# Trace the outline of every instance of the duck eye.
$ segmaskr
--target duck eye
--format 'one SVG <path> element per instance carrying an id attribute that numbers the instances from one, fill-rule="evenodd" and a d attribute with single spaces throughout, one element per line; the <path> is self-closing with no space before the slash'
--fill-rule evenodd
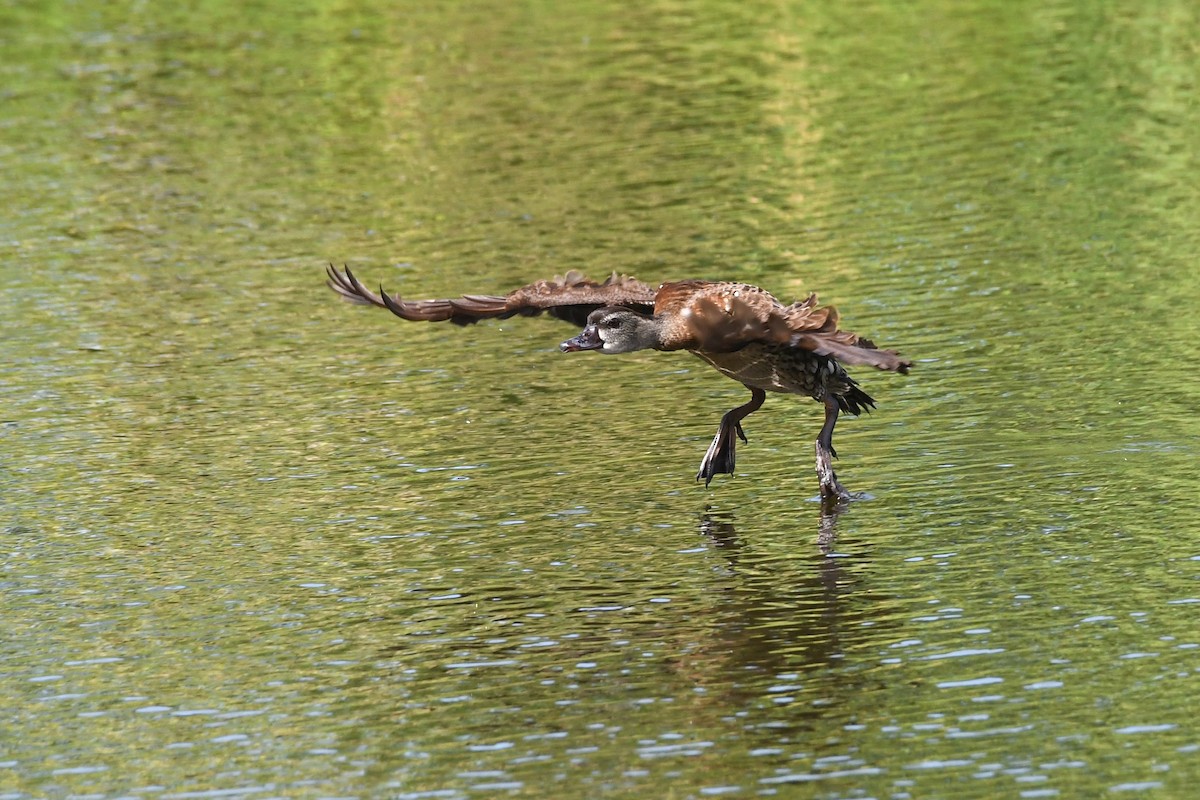
<path id="1" fill-rule="evenodd" d="M 607 321 L 607 326 L 611 329 L 617 329 L 621 327 L 621 321 L 618 317 Z"/>

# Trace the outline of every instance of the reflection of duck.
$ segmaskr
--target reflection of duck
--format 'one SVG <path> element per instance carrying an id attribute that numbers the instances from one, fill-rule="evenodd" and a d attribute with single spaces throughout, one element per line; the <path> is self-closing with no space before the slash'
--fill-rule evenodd
<path id="1" fill-rule="evenodd" d="M 816 441 L 816 463 L 823 497 L 849 497 L 832 470 L 832 433 L 840 410 L 856 415 L 875 406 L 873 401 L 846 372 L 842 364 L 865 365 L 905 374 L 912 363 L 893 351 L 877 349 L 871 341 L 837 327 L 838 313 L 832 306 L 818 307 L 815 294 L 786 306 L 761 288 L 744 283 L 689 280 L 662 284 L 656 289 L 635 279 L 615 274 L 600 284 L 573 272 L 553 280 L 538 281 L 504 295 L 465 295 L 456 299 L 410 301 L 366 288 L 347 267 L 343 272 L 329 267 L 329 287 L 350 301 L 384 307 L 406 320 L 449 321 L 463 326 L 482 319 L 545 314 L 586 326 L 579 335 L 562 343 L 563 351 L 595 350 L 606 353 L 621 353 L 644 349 L 688 350 L 751 390 L 751 401 L 726 413 L 696 475 L 708 484 L 716 474 L 734 472 L 736 438 L 747 441 L 740 422 L 763 404 L 767 391 L 809 396 L 825 404 L 825 422 Z"/>
<path id="2" fill-rule="evenodd" d="M 699 530 L 726 569 L 706 593 L 710 604 L 703 617 L 711 623 L 711 634 L 682 666 L 716 697 L 722 706 L 771 703 L 771 725 L 755 726 L 767 739 L 826 728 L 833 706 L 867 688 L 871 673 L 845 667 L 847 654 L 859 650 L 889 622 L 878 610 L 887 601 L 873 592 L 859 567 L 868 560 L 861 543 L 852 541 L 849 553 L 830 556 L 840 515 L 850 507 L 845 503 L 828 503 L 819 520 L 817 548 L 786 546 L 798 538 L 785 530 L 746 532 L 731 510 L 707 508 L 700 517 Z M 790 691 L 780 692 L 777 687 L 783 674 Z"/>
<path id="3" fill-rule="evenodd" d="M 832 553 L 837 537 L 837 525 L 840 515 L 848 509 L 850 505 L 847 498 L 837 497 L 827 497 L 822 499 L 818 523 L 816 542 L 822 555 L 828 557 Z M 731 514 L 707 508 L 701 518 L 700 529 L 703 534 L 712 540 L 717 547 L 727 548 L 732 554 L 741 546 L 734 528 Z M 827 558 L 822 563 L 823 569 L 826 565 L 833 566 L 836 559 Z M 731 563 L 736 563 L 736 557 L 731 555 Z"/>

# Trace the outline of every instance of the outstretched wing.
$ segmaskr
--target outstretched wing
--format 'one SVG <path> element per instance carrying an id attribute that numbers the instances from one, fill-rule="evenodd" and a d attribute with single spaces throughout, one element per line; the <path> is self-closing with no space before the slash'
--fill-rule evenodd
<path id="1" fill-rule="evenodd" d="M 844 364 L 867 365 L 890 371 L 906 372 L 912 363 L 893 351 L 877 349 L 871 341 L 851 332 L 838 329 L 839 312 L 832 306 L 818 306 L 816 294 L 786 307 L 769 293 L 750 284 L 690 280 L 666 284 L 659 289 L 655 312 L 670 320 L 665 337 L 670 349 L 691 349 L 715 353 L 736 351 L 750 342 L 761 342 L 795 347 L 835 358 Z"/>
<path id="2" fill-rule="evenodd" d="M 388 294 L 381 289 L 378 295 L 361 283 L 347 266 L 341 272 L 331 265 L 327 270 L 329 287 L 349 302 L 384 307 L 403 319 L 415 321 L 448 321 L 460 325 L 472 324 L 482 319 L 537 315 L 543 313 L 582 326 L 591 312 L 604 306 L 624 306 L 649 314 L 653 307 L 655 290 L 641 281 L 614 273 L 602 282 L 594 282 L 575 270 L 549 280 L 540 280 L 504 295 L 464 295 L 458 298 L 406 301 L 397 294 Z"/>

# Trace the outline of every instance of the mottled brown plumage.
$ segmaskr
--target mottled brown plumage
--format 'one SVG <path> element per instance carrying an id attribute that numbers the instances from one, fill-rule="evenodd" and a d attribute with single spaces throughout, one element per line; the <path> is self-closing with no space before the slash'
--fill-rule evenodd
<path id="1" fill-rule="evenodd" d="M 614 274 L 602 282 L 590 281 L 577 272 L 527 285 L 504 295 L 465 295 L 455 299 L 405 301 L 398 295 L 376 294 L 365 287 L 347 267 L 343 273 L 329 266 L 329 286 L 348 301 L 384 307 L 406 320 L 447 321 L 463 325 L 490 318 L 546 314 L 585 326 L 583 332 L 560 345 L 564 351 L 593 350 L 615 353 L 646 349 L 690 351 L 751 391 L 751 401 L 726 413 L 696 475 L 708 484 L 715 475 L 734 472 L 736 438 L 746 439 L 740 421 L 762 405 L 766 391 L 805 395 L 824 403 L 827 416 L 815 446 L 822 496 L 849 497 L 832 470 L 832 431 L 840 410 L 856 415 L 874 407 L 874 402 L 845 371 L 843 364 L 872 366 L 887 371 L 906 373 L 912 362 L 849 331 L 839 330 L 837 309 L 818 306 L 816 294 L 786 306 L 761 288 L 745 283 L 693 280 L 665 283 L 655 289 L 633 278 Z"/>

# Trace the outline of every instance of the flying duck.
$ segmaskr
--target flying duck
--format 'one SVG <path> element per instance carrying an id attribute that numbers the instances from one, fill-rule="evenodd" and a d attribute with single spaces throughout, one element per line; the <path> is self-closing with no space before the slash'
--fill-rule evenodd
<path id="1" fill-rule="evenodd" d="M 843 364 L 872 366 L 885 371 L 906 373 L 913 362 L 852 332 L 838 330 L 838 312 L 832 306 L 818 306 L 816 293 L 787 306 L 759 287 L 739 282 L 691 280 L 664 283 L 656 288 L 630 277 L 613 274 L 602 282 L 591 281 L 575 270 L 551 280 L 540 280 L 503 295 L 464 295 L 458 298 L 408 301 L 380 289 L 378 294 L 365 287 L 347 266 L 342 272 L 329 265 L 328 286 L 349 302 L 379 306 L 408 321 L 446 321 L 465 326 L 483 319 L 546 314 L 584 327 L 581 333 L 559 345 L 563 352 L 591 350 L 611 354 L 640 350 L 689 351 L 750 390 L 750 401 L 725 413 L 701 463 L 696 479 L 703 478 L 707 487 L 715 475 L 734 472 L 736 439 L 747 441 L 741 421 L 762 406 L 768 391 L 808 396 L 824 404 L 826 418 L 814 445 L 822 498 L 850 498 L 832 468 L 834 426 L 841 411 L 856 415 L 875 407 L 874 402 L 845 371 Z"/>

